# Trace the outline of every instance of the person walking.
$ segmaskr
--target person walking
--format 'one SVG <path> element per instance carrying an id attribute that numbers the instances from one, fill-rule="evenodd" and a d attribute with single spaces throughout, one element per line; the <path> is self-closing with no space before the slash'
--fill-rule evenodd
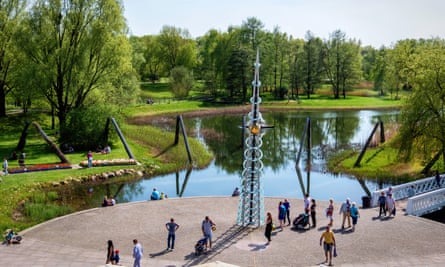
<path id="1" fill-rule="evenodd" d="M 333 216 L 334 206 L 333 202 L 334 203 L 333 199 L 330 199 L 329 201 L 329 205 L 327 209 L 326 207 L 326 216 L 329 220 L 329 224 L 328 225 L 332 227 L 333 225 Z"/>
<path id="2" fill-rule="evenodd" d="M 322 246 L 322 240 L 323 242 L 323 247 L 325 255 L 325 260 L 324 264 L 326 264 L 326 263 L 330 266 L 332 266 L 332 253 L 333 249 L 336 245 L 335 237 L 333 232 L 331 231 L 331 227 L 328 225 L 326 228 L 325 232 L 323 232 L 320 238 L 320 246 Z"/>
<path id="3" fill-rule="evenodd" d="M 284 220 L 284 223 L 286 223 L 286 219 L 287 217 L 288 225 L 287 223 L 288 227 L 291 223 L 290 216 L 290 204 L 288 200 L 286 199 L 284 199 L 283 205 L 285 206 L 286 210 L 286 216 Z"/>
<path id="4" fill-rule="evenodd" d="M 91 168 L 92 167 L 93 157 L 92 153 L 90 150 L 87 154 L 87 160 L 88 168 Z"/>
<path id="5" fill-rule="evenodd" d="M 311 199 L 310 211 L 310 215 L 312 220 L 312 226 L 310 227 L 315 228 L 316 226 L 316 201 L 315 199 Z"/>
<path id="6" fill-rule="evenodd" d="M 396 211 L 394 210 L 396 209 L 395 202 L 394 198 L 392 198 L 392 194 L 388 194 L 386 198 L 386 209 L 388 212 L 390 217 L 391 215 L 395 216 Z"/>
<path id="7" fill-rule="evenodd" d="M 352 229 L 353 233 L 355 231 L 355 227 L 357 223 L 358 219 L 359 215 L 360 216 L 358 208 L 356 205 L 356 202 L 352 202 L 350 210 L 350 214 L 352 219 Z"/>
<path id="8" fill-rule="evenodd" d="M 171 218 L 169 223 L 168 221 L 165 226 L 168 232 L 167 247 L 167 251 L 169 250 L 173 251 L 174 250 L 175 238 L 175 233 L 179 227 L 179 226 L 174 220 L 174 218 Z"/>
<path id="9" fill-rule="evenodd" d="M 385 217 L 386 215 L 386 201 L 385 192 L 383 191 L 381 191 L 381 194 L 378 199 L 379 207 L 379 217 L 381 217 L 382 213 Z"/>
<path id="10" fill-rule="evenodd" d="M 3 163 L 3 170 L 6 176 L 8 173 L 8 161 L 6 157 L 5 156 Z"/>
<path id="11" fill-rule="evenodd" d="M 106 263 L 107 264 L 114 264 L 114 246 L 112 240 L 108 240 L 107 256 Z"/>
<path id="12" fill-rule="evenodd" d="M 267 246 L 270 243 L 271 239 L 271 233 L 273 229 L 273 223 L 272 216 L 270 212 L 267 212 L 266 225 L 265 231 L 265 235 L 268 241 L 266 244 Z"/>
<path id="13" fill-rule="evenodd" d="M 207 240 L 206 245 L 206 249 L 207 251 L 211 251 L 212 249 L 212 228 L 217 225 L 208 217 L 210 216 L 206 216 L 202 223 L 202 231 Z"/>
<path id="14" fill-rule="evenodd" d="M 278 217 L 280 225 L 280 231 L 283 231 L 285 218 L 286 216 L 286 209 L 282 201 L 280 201 L 278 207 Z"/>
<path id="15" fill-rule="evenodd" d="M 141 245 L 136 238 L 135 240 L 134 238 L 133 243 L 134 245 L 133 250 L 133 254 L 134 262 L 133 267 L 141 267 L 140 262 L 141 259 L 143 255 L 143 249 Z"/>
<path id="16" fill-rule="evenodd" d="M 339 214 L 343 214 L 342 225 L 342 229 L 346 228 L 344 227 L 346 219 L 347 219 L 348 223 L 348 228 L 351 227 L 350 207 L 351 207 L 350 199 L 348 197 L 345 202 L 343 202 L 340 208 Z"/>

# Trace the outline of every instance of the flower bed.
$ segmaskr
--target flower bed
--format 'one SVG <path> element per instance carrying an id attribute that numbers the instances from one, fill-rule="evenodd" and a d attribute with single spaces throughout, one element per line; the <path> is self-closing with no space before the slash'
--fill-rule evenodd
<path id="1" fill-rule="evenodd" d="M 93 167 L 104 166 L 110 166 L 129 165 L 136 165 L 136 160 L 132 159 L 113 159 L 111 160 L 94 160 L 92 161 L 92 165 Z M 83 167 L 88 167 L 88 161 L 85 160 L 85 161 L 80 162 L 79 165 Z"/>
<path id="2" fill-rule="evenodd" d="M 54 164 L 37 164 L 23 167 L 11 168 L 8 169 L 8 173 L 12 174 L 17 173 L 31 172 L 38 171 L 58 170 L 59 169 L 70 169 L 73 167 L 68 163 L 56 163 Z"/>

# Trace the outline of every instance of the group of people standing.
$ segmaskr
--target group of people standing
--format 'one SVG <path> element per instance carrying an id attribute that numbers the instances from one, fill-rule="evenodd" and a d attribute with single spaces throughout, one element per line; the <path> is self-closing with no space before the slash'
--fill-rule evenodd
<path id="1" fill-rule="evenodd" d="M 392 196 L 392 187 L 389 187 L 385 197 L 385 191 L 381 191 L 381 194 L 378 199 L 379 207 L 379 217 L 383 216 L 382 215 L 386 217 L 387 211 L 390 217 L 391 216 L 395 216 L 396 214 L 396 209 L 395 200 Z"/>
<path id="2" fill-rule="evenodd" d="M 335 247 L 336 245 L 334 233 L 332 230 L 334 219 L 334 200 L 330 198 L 328 206 L 326 209 L 326 216 L 328 219 L 328 223 L 320 238 L 320 246 L 322 246 L 325 254 L 325 259 L 324 264 L 332 265 L 332 258 L 336 253 Z M 360 214 L 356 203 L 347 198 L 341 205 L 339 210 L 339 214 L 342 215 L 342 232 L 347 227 L 354 231 Z M 304 208 L 304 215 L 308 218 L 310 217 L 307 222 L 311 228 L 315 228 L 317 224 L 316 214 L 317 214 L 317 202 L 307 194 L 305 194 L 303 202 Z M 290 216 L 290 202 L 285 198 L 284 201 L 280 201 L 278 207 L 278 218 L 280 225 L 280 231 L 283 231 L 283 227 L 285 227 L 287 220 L 287 226 L 291 225 Z M 267 240 L 266 246 L 271 242 L 271 234 L 274 229 L 273 217 L 271 212 L 267 212 L 266 219 L 265 236 Z M 349 225 L 345 225 L 346 221 Z"/>

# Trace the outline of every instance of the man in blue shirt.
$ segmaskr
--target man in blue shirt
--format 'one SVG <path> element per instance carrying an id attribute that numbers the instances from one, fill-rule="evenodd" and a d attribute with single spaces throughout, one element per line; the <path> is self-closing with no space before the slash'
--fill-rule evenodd
<path id="1" fill-rule="evenodd" d="M 166 223 L 166 228 L 168 231 L 167 250 L 169 250 L 173 251 L 174 249 L 175 237 L 175 233 L 179 226 L 174 220 L 174 218 L 172 218 L 171 217 L 170 222 Z"/>
<path id="2" fill-rule="evenodd" d="M 158 192 L 156 188 L 153 188 L 153 191 L 150 198 L 152 200 L 158 200 L 160 199 L 160 195 L 159 190 Z"/>

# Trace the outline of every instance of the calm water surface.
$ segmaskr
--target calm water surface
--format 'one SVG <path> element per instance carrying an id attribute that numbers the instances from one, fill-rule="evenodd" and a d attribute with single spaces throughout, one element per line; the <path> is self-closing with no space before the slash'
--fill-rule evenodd
<path id="1" fill-rule="evenodd" d="M 361 198 L 366 194 L 366 190 L 373 191 L 387 185 L 378 184 L 375 177 L 369 177 L 361 183 L 354 177 L 343 174 L 333 174 L 326 171 L 325 163 L 327 157 L 343 149 L 353 146 L 359 149 L 366 141 L 372 130 L 380 118 L 386 127 L 397 120 L 398 111 L 360 111 L 318 112 L 272 113 L 262 113 L 268 125 L 274 125 L 273 129 L 267 130 L 263 137 L 263 144 L 262 149 L 264 153 L 263 186 L 265 196 L 293 198 L 302 198 L 306 190 L 312 197 L 322 200 L 332 198 L 337 201 L 341 201 L 348 197 L 360 204 Z M 185 119 L 186 127 L 192 136 L 199 138 L 216 155 L 213 161 L 206 169 L 186 171 L 145 179 L 132 183 L 95 186 L 91 198 L 88 202 L 94 201 L 94 206 L 105 195 L 115 195 L 118 203 L 136 201 L 147 200 L 154 187 L 171 197 L 218 196 L 229 196 L 235 187 L 240 187 L 240 180 L 242 168 L 241 127 L 242 115 L 236 116 L 232 115 L 201 118 Z M 308 171 L 307 164 L 308 153 L 306 149 L 303 150 L 298 172 L 296 168 L 296 156 L 298 152 L 307 117 L 311 119 L 312 140 L 311 159 L 311 167 Z M 167 130 L 174 130 L 173 125 L 159 125 Z M 86 188 L 77 188 L 82 193 Z"/>

